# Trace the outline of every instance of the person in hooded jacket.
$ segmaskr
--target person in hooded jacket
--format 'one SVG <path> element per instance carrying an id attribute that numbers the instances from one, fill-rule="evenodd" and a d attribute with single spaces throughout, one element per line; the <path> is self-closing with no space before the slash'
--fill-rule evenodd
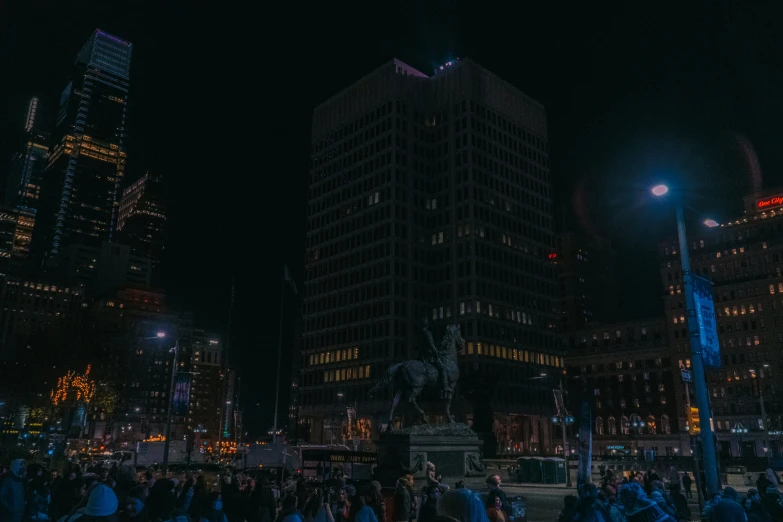
<path id="1" fill-rule="evenodd" d="M 10 472 L 6 475 L 0 488 L 0 519 L 4 522 L 22 522 L 25 512 L 25 480 L 27 465 L 25 459 L 16 459 L 11 463 Z"/>

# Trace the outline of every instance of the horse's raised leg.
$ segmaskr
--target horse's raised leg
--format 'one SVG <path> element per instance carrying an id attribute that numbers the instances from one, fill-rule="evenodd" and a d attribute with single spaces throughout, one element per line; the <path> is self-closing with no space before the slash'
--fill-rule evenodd
<path id="1" fill-rule="evenodd" d="M 391 430 L 393 426 L 394 414 L 396 408 L 400 400 L 402 392 L 398 390 L 393 397 L 392 404 L 389 416 L 389 430 Z"/>
<path id="2" fill-rule="evenodd" d="M 424 424 L 429 424 L 426 414 L 418 404 L 416 400 L 417 397 L 421 391 L 421 389 L 413 390 L 408 398 L 408 402 L 421 414 L 422 420 Z"/>

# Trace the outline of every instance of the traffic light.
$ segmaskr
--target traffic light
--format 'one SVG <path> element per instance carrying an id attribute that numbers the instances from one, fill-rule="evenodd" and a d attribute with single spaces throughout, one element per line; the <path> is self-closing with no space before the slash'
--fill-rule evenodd
<path id="1" fill-rule="evenodd" d="M 695 407 L 690 407 L 690 428 L 689 433 L 692 435 L 698 435 L 700 432 L 699 409 Z"/>

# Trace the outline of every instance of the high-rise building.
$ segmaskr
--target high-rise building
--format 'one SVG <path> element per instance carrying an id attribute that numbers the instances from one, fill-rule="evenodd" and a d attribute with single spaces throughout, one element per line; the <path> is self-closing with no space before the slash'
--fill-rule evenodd
<path id="1" fill-rule="evenodd" d="M 39 208 L 41 176 L 45 167 L 49 150 L 49 134 L 40 130 L 37 125 L 40 118 L 38 114 L 38 98 L 34 96 L 29 103 L 25 123 L 22 143 L 18 152 L 14 154 L 11 163 L 4 198 L 5 205 L 17 214 L 18 234 L 14 243 L 18 243 L 13 261 L 23 261 L 28 255 L 36 214 Z"/>
<path id="2" fill-rule="evenodd" d="M 689 226 L 688 233 L 692 272 L 711 281 L 716 312 L 721 354 L 721 368 L 707 369 L 706 376 L 719 452 L 725 457 L 762 457 L 770 450 L 775 458 L 783 453 L 783 398 L 775 392 L 783 388 L 781 349 L 783 345 L 783 216 L 783 189 L 746 196 L 744 215 L 713 228 Z M 664 288 L 667 323 L 672 356 L 681 367 L 689 368 L 691 363 L 679 245 L 672 241 L 660 245 L 662 283 Z M 683 383 L 677 381 L 679 401 L 684 412 L 686 400 Z M 764 404 L 768 424 L 763 423 L 761 400 Z M 680 421 L 682 428 L 688 421 L 683 414 Z M 764 428 L 769 428 L 770 436 L 768 441 Z"/>
<path id="3" fill-rule="evenodd" d="M 193 371 L 190 404 L 192 419 L 190 425 L 192 431 L 197 435 L 197 439 L 203 442 L 207 439 L 216 442 L 221 425 L 221 393 L 223 386 L 224 363 L 223 356 L 223 347 L 218 336 L 199 329 L 193 329 L 190 340 L 191 367 Z"/>
<path id="4" fill-rule="evenodd" d="M 154 176 L 147 173 L 125 190 L 120 201 L 118 224 L 117 224 L 118 240 L 130 247 L 133 254 L 150 259 L 153 270 L 154 280 L 158 280 L 161 259 L 164 249 L 166 212 L 162 191 L 162 181 L 160 176 Z"/>
<path id="5" fill-rule="evenodd" d="M 388 422 L 389 392 L 372 401 L 366 393 L 393 362 L 423 355 L 422 318 L 429 319 L 437 343 L 447 323 L 459 323 L 466 344 L 460 356 L 461 380 L 453 407 L 459 420 L 471 422 L 478 431 L 491 432 L 494 419 L 491 412 L 517 418 L 521 427 L 518 442 L 531 452 L 552 451 L 553 392 L 536 376 L 563 365 L 557 353 L 554 270 L 549 259 L 553 242 L 546 113 L 542 105 L 469 59 L 448 63 L 431 77 L 397 60 L 391 60 L 315 109 L 312 128 L 312 156 L 306 249 L 304 313 L 298 401 L 300 426 L 312 441 L 336 440 L 360 430 L 341 426 L 350 417 L 373 435 Z M 442 412 L 432 412 L 431 422 L 445 422 Z"/>
<path id="6" fill-rule="evenodd" d="M 152 264 L 149 259 L 134 254 L 129 246 L 112 242 L 105 241 L 97 245 L 91 246 L 80 244 L 71 244 L 60 253 L 58 266 L 65 280 L 77 282 L 86 285 L 89 294 L 93 296 L 115 291 L 126 286 L 133 286 L 139 288 L 150 287 L 152 279 Z"/>
<path id="7" fill-rule="evenodd" d="M 573 331 L 586 328 L 590 323 L 610 323 L 617 320 L 618 306 L 617 283 L 614 271 L 614 255 L 609 240 L 585 233 L 567 232 L 559 234 L 555 237 L 555 251 L 550 255 L 553 263 L 557 265 L 557 269 L 560 285 L 560 326 L 563 331 Z"/>
<path id="8" fill-rule="evenodd" d="M 125 123 L 128 94 L 132 44 L 100 30 L 95 30 L 77 55 L 70 79 L 61 95 L 58 114 L 47 165 L 42 177 L 41 201 L 34 239 L 36 255 L 54 258 L 72 243 L 95 244 L 110 239 L 117 222 L 119 202 L 118 191 L 126 168 Z"/>
<path id="9" fill-rule="evenodd" d="M 18 208 L 24 208 L 34 210 L 38 208 L 40 192 L 40 177 L 46 165 L 46 161 L 49 149 L 48 145 L 49 137 L 48 133 L 42 132 L 37 126 L 38 98 L 33 97 L 30 102 L 25 122 L 23 143 L 20 150 L 13 156 L 4 199 L 6 205 Z"/>

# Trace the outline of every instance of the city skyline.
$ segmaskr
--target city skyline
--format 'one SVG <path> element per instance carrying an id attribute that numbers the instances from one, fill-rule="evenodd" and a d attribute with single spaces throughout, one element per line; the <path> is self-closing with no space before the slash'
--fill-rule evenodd
<path id="1" fill-rule="evenodd" d="M 624 312 L 637 317 L 661 313 L 655 264 L 644 259 L 655 254 L 657 241 L 673 234 L 673 223 L 656 208 L 638 206 L 649 179 L 678 176 L 705 194 L 692 205 L 700 210 L 722 209 L 724 216 L 734 215 L 741 202 L 733 194 L 750 192 L 753 163 L 736 135 L 755 145 L 767 176 L 766 187 L 780 185 L 783 160 L 773 146 L 781 132 L 774 112 L 760 114 L 770 96 L 765 87 L 780 76 L 757 64 L 741 67 L 737 56 L 729 54 L 731 66 L 717 63 L 724 49 L 698 43 L 686 21 L 674 25 L 665 39 L 652 32 L 628 50 L 615 49 L 594 38 L 598 57 L 582 56 L 574 44 L 589 31 L 576 29 L 577 12 L 557 34 L 564 40 L 536 53 L 536 39 L 552 27 L 552 12 L 528 12 L 526 16 L 548 20 L 512 47 L 505 35 L 484 44 L 469 34 L 468 16 L 455 7 L 448 7 L 437 22 L 420 25 L 409 43 L 389 22 L 380 33 L 394 36 L 376 49 L 356 51 L 353 38 L 344 37 L 335 43 L 347 58 L 337 63 L 312 59 L 317 53 L 297 53 L 288 48 L 268 61 L 265 74 L 289 78 L 290 93 L 263 83 L 262 98 L 271 101 L 287 94 L 300 100 L 293 109 L 265 108 L 250 103 L 256 84 L 239 77 L 234 86 L 256 120 L 273 123 L 256 131 L 249 117 L 214 102 L 195 113 L 203 93 L 220 85 L 217 79 L 202 78 L 191 86 L 200 94 L 182 94 L 180 85 L 168 80 L 204 64 L 199 52 L 208 50 L 196 28 L 205 22 L 193 13 L 166 11 L 143 30 L 135 29 L 144 12 L 129 12 L 126 21 L 118 21 L 119 9 L 98 9 L 67 30 L 57 27 L 57 13 L 32 15 L 26 11 L 10 14 L 31 16 L 12 31 L 20 43 L 42 38 L 42 26 L 65 48 L 54 51 L 50 40 L 16 47 L 10 63 L 17 64 L 46 53 L 46 74 L 34 74 L 11 87 L 18 102 L 19 121 L 26 117 L 25 97 L 36 94 L 51 105 L 43 110 L 53 116 L 56 91 L 64 81 L 64 69 L 88 35 L 98 27 L 135 43 L 130 103 L 138 102 L 138 114 L 129 116 L 129 151 L 140 151 L 128 161 L 134 178 L 149 170 L 163 175 L 170 202 L 172 244 L 163 276 L 175 300 L 188 303 L 207 320 L 209 328 L 225 330 L 232 275 L 239 281 L 236 343 L 242 346 L 242 360 L 258 365 L 274 355 L 276 340 L 276 295 L 282 264 L 290 265 L 300 282 L 304 260 L 304 204 L 308 157 L 308 115 L 313 107 L 337 93 L 344 85 L 395 56 L 425 71 L 456 56 L 470 57 L 549 107 L 555 204 L 568 209 L 570 228 L 581 227 L 607 236 L 617 247 Z M 731 17 L 741 25 L 729 36 L 747 55 L 758 56 L 763 44 L 744 39 L 750 32 L 748 19 L 726 7 L 709 14 L 707 33 Z M 745 70 L 762 96 L 733 97 L 741 85 L 730 77 L 734 70 Z M 314 12 L 305 26 L 313 31 L 306 44 L 313 50 L 325 35 Z M 238 192 L 232 178 L 263 189 L 263 200 Z M 224 60 L 238 71 L 244 56 L 221 56 L 220 46 L 203 56 Z M 197 266 L 217 267 L 197 288 L 191 284 L 201 274 Z M 707 96 L 699 75 L 687 73 L 690 68 L 715 79 Z M 227 40 L 249 38 L 238 29 L 219 29 Z M 628 28 L 607 25 L 601 28 L 616 36 L 628 38 Z M 699 181 L 707 173 L 719 172 L 711 189 Z M 260 142 L 263 154 L 240 154 L 235 149 L 253 150 Z M 171 61 L 156 54 L 159 48 L 179 59 Z M 315 85 L 307 80 L 313 75 L 324 80 Z M 247 239 L 249 235 L 263 237 L 262 243 Z M 628 291 L 630 280 L 642 291 Z M 269 395 L 269 388 L 259 388 L 259 395 Z M 490 14 L 478 13 L 476 24 Z M 167 112 L 160 109 L 179 99 Z M 608 223 L 623 223 L 612 230 Z"/>

